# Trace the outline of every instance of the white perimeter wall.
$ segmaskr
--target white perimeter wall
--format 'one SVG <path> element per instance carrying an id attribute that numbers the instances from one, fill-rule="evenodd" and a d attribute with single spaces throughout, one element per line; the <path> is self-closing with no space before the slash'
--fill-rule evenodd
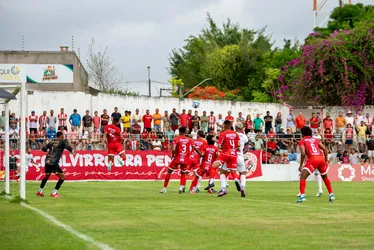
<path id="1" fill-rule="evenodd" d="M 121 114 L 126 110 L 130 110 L 133 114 L 138 107 L 141 114 L 145 114 L 146 109 L 150 109 L 152 115 L 155 109 L 159 108 L 162 115 L 166 109 L 170 114 L 174 107 L 180 113 L 183 108 L 192 110 L 192 99 L 162 98 L 157 98 L 122 96 L 102 94 L 95 96 L 81 92 L 50 92 L 34 91 L 32 95 L 28 95 L 28 115 L 34 109 L 37 115 L 41 115 L 45 109 L 48 113 L 50 109 L 55 110 L 55 114 L 59 113 L 60 108 L 65 108 L 65 112 L 70 115 L 75 107 L 82 116 L 85 114 L 85 110 L 90 110 L 92 115 L 95 110 L 101 115 L 104 108 L 108 110 L 109 115 L 113 112 L 114 107 L 118 107 Z M 208 112 L 214 111 L 216 115 L 221 112 L 225 118 L 228 110 L 232 111 L 233 116 L 236 118 L 239 112 L 243 112 L 244 116 L 250 114 L 254 118 L 258 112 L 263 117 L 267 111 L 270 111 L 271 115 L 276 116 L 277 112 L 282 112 L 283 116 L 283 126 L 286 126 L 286 117 L 290 109 L 282 104 L 264 103 L 236 102 L 224 101 L 200 100 L 200 106 L 198 109 L 200 116 L 204 110 Z M 312 112 L 320 112 L 323 118 L 328 111 L 334 120 L 339 111 L 345 111 L 343 107 L 329 107 L 323 110 L 305 109 L 302 110 L 294 109 L 294 113 L 297 117 L 299 110 L 309 119 Z M 12 101 L 10 104 L 10 110 L 18 115 L 20 114 L 19 101 Z M 372 118 L 374 115 L 374 106 L 365 106 L 364 113 L 369 113 Z"/>

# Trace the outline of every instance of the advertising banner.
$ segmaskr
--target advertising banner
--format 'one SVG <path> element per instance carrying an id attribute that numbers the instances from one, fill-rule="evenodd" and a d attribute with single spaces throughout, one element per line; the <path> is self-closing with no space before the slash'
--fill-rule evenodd
<path id="1" fill-rule="evenodd" d="M 21 64 L 0 64 L 0 83 L 20 83 L 23 81 L 25 81 L 25 65 Z"/>
<path id="2" fill-rule="evenodd" d="M 126 154 L 126 165 L 121 167 L 117 157 L 110 172 L 107 168 L 107 151 L 79 151 L 74 155 L 69 154 L 66 150 L 61 158 L 60 165 L 66 176 L 66 180 L 128 180 L 163 180 L 168 169 L 168 166 L 171 161 L 171 152 L 165 151 L 128 151 Z M 27 180 L 41 180 L 44 176 L 44 165 L 46 152 L 38 151 L 32 151 L 34 164 L 30 163 L 26 177 Z M 262 175 L 261 162 L 260 157 L 261 151 L 254 151 L 246 156 L 246 165 L 248 169 L 247 178 L 254 178 Z M 179 179 L 179 170 L 172 175 L 172 179 Z M 190 173 L 189 179 L 192 179 L 193 173 Z M 53 174 L 52 179 L 57 179 Z"/>
<path id="3" fill-rule="evenodd" d="M 334 181 L 357 182 L 370 182 L 374 181 L 374 164 L 339 164 L 330 164 L 329 166 L 329 170 L 328 175 L 330 180 Z"/>
<path id="4" fill-rule="evenodd" d="M 73 77 L 74 69 L 72 64 L 27 64 L 26 67 L 26 82 L 29 83 L 73 83 Z"/>

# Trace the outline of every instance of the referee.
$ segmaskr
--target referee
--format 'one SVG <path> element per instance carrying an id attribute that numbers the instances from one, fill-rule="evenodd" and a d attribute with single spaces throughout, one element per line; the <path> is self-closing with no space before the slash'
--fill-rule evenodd
<path id="1" fill-rule="evenodd" d="M 47 152 L 47 155 L 45 161 L 45 176 L 42 181 L 40 187 L 39 191 L 37 193 L 38 196 L 44 197 L 43 189 L 48 180 L 52 173 L 53 173 L 59 177 L 58 181 L 55 188 L 51 194 L 51 197 L 60 198 L 59 194 L 57 193 L 59 189 L 65 180 L 65 176 L 62 170 L 59 165 L 59 162 L 64 150 L 67 149 L 71 154 L 75 153 L 74 149 L 70 146 L 68 142 L 64 137 L 63 133 L 59 131 L 56 135 L 56 138 L 43 147 L 42 146 L 42 151 Z"/>

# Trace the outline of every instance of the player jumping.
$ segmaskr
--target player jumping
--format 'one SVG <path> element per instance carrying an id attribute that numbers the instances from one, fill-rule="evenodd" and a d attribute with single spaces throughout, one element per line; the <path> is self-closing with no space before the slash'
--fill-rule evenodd
<path id="1" fill-rule="evenodd" d="M 46 145 L 42 147 L 42 151 L 47 153 L 45 161 L 45 175 L 41 183 L 39 191 L 37 193 L 38 196 L 44 197 L 43 189 L 52 173 L 59 177 L 59 179 L 53 191 L 50 196 L 56 198 L 60 198 L 59 194 L 57 193 L 63 183 L 65 179 L 65 175 L 59 165 L 59 162 L 64 150 L 67 149 L 71 154 L 75 153 L 73 148 L 69 145 L 68 141 L 64 137 L 63 132 L 58 131 L 56 135 L 56 138 L 54 139 Z"/>
<path id="2" fill-rule="evenodd" d="M 218 158 L 219 152 L 218 148 L 214 145 L 215 141 L 213 140 L 214 136 L 212 135 L 208 135 L 207 137 L 207 141 L 208 145 L 203 149 L 203 152 L 200 148 L 199 152 L 201 156 L 203 156 L 202 162 L 196 172 L 196 174 L 191 184 L 190 191 L 190 193 L 194 193 L 197 189 L 195 190 L 196 187 L 198 183 L 202 178 L 203 175 L 208 171 L 209 171 L 209 177 L 210 175 L 209 184 L 207 190 L 211 191 L 210 189 L 214 187 L 214 177 L 216 174 L 216 169 L 212 167 L 213 162 Z"/>
<path id="3" fill-rule="evenodd" d="M 113 164 L 114 158 L 117 153 L 121 158 L 119 161 L 120 165 L 124 165 L 126 161 L 126 157 L 125 150 L 122 143 L 121 132 L 120 128 L 119 127 L 119 119 L 113 119 L 113 120 L 112 124 L 105 126 L 104 131 L 104 135 L 102 141 L 104 145 L 106 141 L 107 143 L 108 155 L 108 171 L 110 171 Z"/>
<path id="4" fill-rule="evenodd" d="M 305 192 L 306 186 L 306 180 L 310 174 L 311 174 L 317 169 L 321 174 L 323 180 L 329 193 L 329 202 L 333 202 L 335 199 L 332 189 L 331 183 L 327 176 L 328 168 L 328 152 L 326 148 L 318 139 L 312 138 L 312 131 L 310 127 L 306 126 L 301 129 L 301 132 L 303 137 L 301 141 L 300 139 L 299 145 L 301 152 L 301 157 L 299 171 L 301 172 L 300 179 L 300 192 L 301 196 L 297 201 L 298 204 L 306 200 Z M 303 168 L 305 157 L 307 157 L 307 161 Z"/>
<path id="5" fill-rule="evenodd" d="M 184 127 L 179 128 L 179 135 L 174 141 L 172 148 L 172 160 L 169 166 L 169 168 L 164 181 L 164 188 L 159 193 L 166 193 L 170 178 L 172 173 L 179 167 L 181 171 L 180 184 L 179 193 L 181 194 L 185 188 L 187 177 L 187 173 L 188 161 L 191 153 L 192 143 L 193 143 L 191 139 L 185 136 L 186 130 L 187 129 Z"/>
<path id="6" fill-rule="evenodd" d="M 226 190 L 227 182 L 226 173 L 230 171 L 237 171 L 237 151 L 240 145 L 239 141 L 240 141 L 239 135 L 237 133 L 230 129 L 231 123 L 230 121 L 226 120 L 223 125 L 224 127 L 224 132 L 221 133 L 218 140 L 218 144 L 222 151 L 217 160 L 214 162 L 213 167 L 214 168 L 222 167 L 220 171 L 221 189 L 217 197 L 221 197 L 227 194 Z M 222 165 L 226 164 L 226 166 Z"/>

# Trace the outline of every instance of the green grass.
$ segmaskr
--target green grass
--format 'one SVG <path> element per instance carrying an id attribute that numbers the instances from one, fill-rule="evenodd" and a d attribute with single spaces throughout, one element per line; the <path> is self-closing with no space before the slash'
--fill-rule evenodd
<path id="1" fill-rule="evenodd" d="M 74 229 L 116 249 L 267 249 L 374 249 L 374 214 L 373 183 L 333 183 L 337 200 L 332 204 L 328 204 L 326 193 L 320 198 L 315 198 L 316 184 L 309 182 L 307 188 L 308 200 L 301 205 L 295 203 L 298 183 L 251 182 L 247 184 L 247 198 L 241 199 L 232 182 L 229 191 L 229 195 L 222 198 L 203 193 L 193 195 L 187 194 L 176 194 L 178 183 L 171 183 L 167 194 L 158 194 L 162 186 L 162 182 L 104 182 L 70 183 L 66 182 L 61 189 L 62 199 L 42 198 L 34 196 L 39 183 L 27 183 L 27 199 L 30 205 L 43 210 Z M 96 248 L 47 222 L 43 217 L 17 204 L 11 204 L 1 197 L 0 202 L 0 221 L 1 249 L 77 249 Z M 54 187 L 55 183 L 48 183 L 44 192 L 49 193 Z"/>

